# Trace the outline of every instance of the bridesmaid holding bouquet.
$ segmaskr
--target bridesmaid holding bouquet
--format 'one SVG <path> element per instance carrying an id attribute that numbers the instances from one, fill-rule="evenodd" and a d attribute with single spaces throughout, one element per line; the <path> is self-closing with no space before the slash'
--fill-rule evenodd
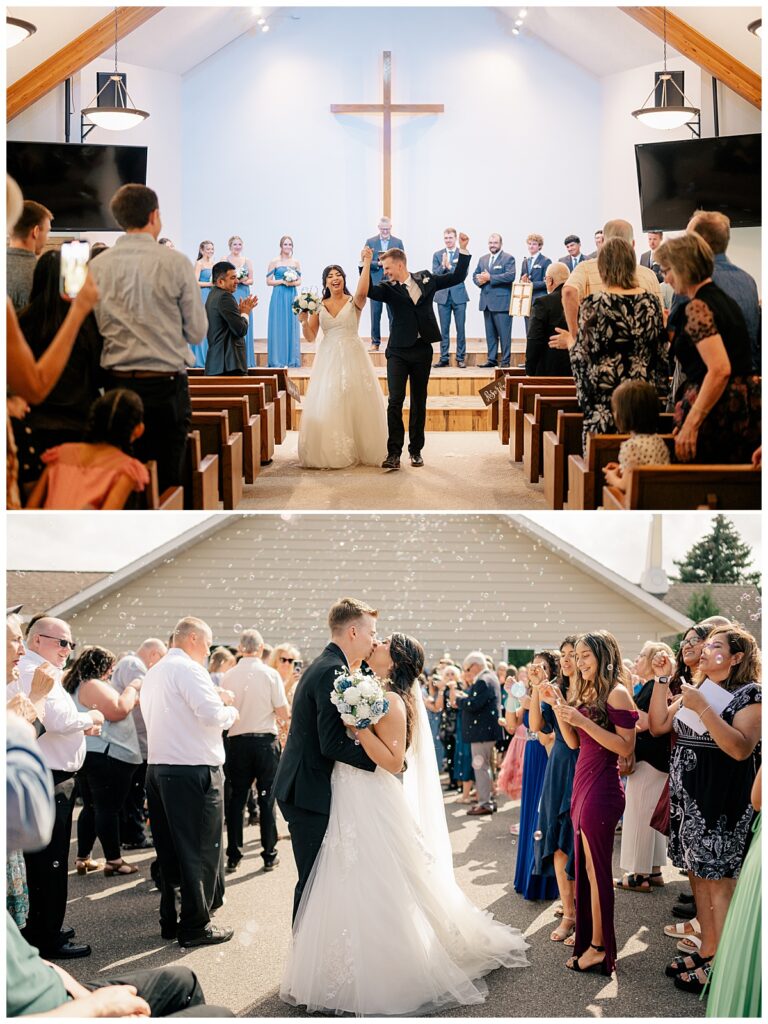
<path id="1" fill-rule="evenodd" d="M 269 308 L 268 331 L 268 367 L 301 367 L 300 342 L 300 331 L 298 319 L 293 313 L 292 305 L 301 283 L 301 268 L 299 263 L 293 256 L 293 242 L 290 236 L 283 236 L 280 240 L 280 255 L 268 265 L 267 285 L 273 289 Z"/>
<path id="2" fill-rule="evenodd" d="M 254 275 L 252 261 L 243 255 L 243 239 L 239 236 L 232 236 L 228 241 L 229 249 L 228 260 L 236 268 L 238 283 L 234 295 L 235 300 L 238 304 L 241 299 L 249 297 L 254 280 Z M 251 312 L 248 319 L 248 329 L 245 340 L 246 344 L 246 357 L 248 367 L 256 367 L 254 348 L 253 317 Z"/>
<path id="3" fill-rule="evenodd" d="M 214 263 L 214 243 L 208 240 L 200 242 L 197 258 L 194 267 L 203 305 L 205 306 L 212 287 L 212 270 Z M 195 367 L 205 367 L 205 362 L 208 349 L 207 337 L 199 346 L 193 346 L 193 353 L 195 360 Z"/>

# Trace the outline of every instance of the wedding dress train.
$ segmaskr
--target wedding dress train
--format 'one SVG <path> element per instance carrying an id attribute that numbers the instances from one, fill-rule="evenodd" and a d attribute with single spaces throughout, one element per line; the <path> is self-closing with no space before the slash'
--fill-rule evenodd
<path id="1" fill-rule="evenodd" d="M 482 1003 L 487 990 L 481 976 L 499 967 L 527 967 L 526 944 L 519 930 L 504 925 L 472 904 L 455 881 L 443 802 L 426 711 L 418 691 L 419 717 L 415 741 L 407 756 L 408 766 L 401 779 L 380 768 L 368 773 L 337 761 L 332 774 L 332 798 L 329 826 L 294 922 L 292 947 L 281 984 L 280 997 L 288 1004 L 306 1006 L 309 1011 L 362 1016 L 421 1015 L 451 1006 Z"/>
<path id="2" fill-rule="evenodd" d="M 300 465 L 306 468 L 337 469 L 360 464 L 378 466 L 387 454 L 387 428 L 385 400 L 369 355 L 358 332 L 359 311 L 351 298 L 335 318 L 322 306 L 319 315 L 323 337 L 317 349 L 307 392 L 302 404 L 298 449 Z"/>

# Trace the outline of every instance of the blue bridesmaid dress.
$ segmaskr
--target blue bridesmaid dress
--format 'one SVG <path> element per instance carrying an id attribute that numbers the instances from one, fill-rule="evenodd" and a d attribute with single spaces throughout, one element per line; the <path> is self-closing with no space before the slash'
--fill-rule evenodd
<path id="1" fill-rule="evenodd" d="M 254 347 L 253 318 L 253 313 L 250 312 L 248 322 L 248 330 L 245 338 L 247 366 L 250 368 L 256 366 Z M 237 304 L 242 299 L 250 296 L 251 292 L 250 286 L 243 284 L 238 284 L 234 293 L 234 297 Z"/>
<path id="2" fill-rule="evenodd" d="M 204 368 L 208 349 L 208 341 L 206 337 L 200 345 L 192 346 L 192 352 L 195 359 L 195 367 Z M 200 275 L 200 281 L 207 282 L 211 280 L 212 268 L 201 268 Z M 200 288 L 201 300 L 205 307 L 211 288 Z"/>
<path id="3" fill-rule="evenodd" d="M 566 874 L 574 879 L 574 837 L 570 811 L 574 776 L 579 750 L 570 748 L 564 740 L 552 707 L 547 703 L 542 703 L 541 708 L 543 719 L 555 731 L 555 741 L 548 759 L 542 789 L 537 830 L 541 833 L 541 838 L 535 842 L 535 871 L 537 875 L 554 877 L 554 853 L 560 849 L 567 854 Z"/>
<path id="4" fill-rule="evenodd" d="M 555 877 L 534 876 L 534 833 L 538 828 L 539 806 L 548 759 L 546 749 L 530 732 L 524 753 L 521 810 L 516 867 L 514 879 L 514 889 L 528 900 L 553 899 L 559 896 Z M 529 716 L 527 710 L 523 717 L 523 724 L 529 730 Z M 543 731 L 548 732 L 552 727 L 546 727 Z"/>
<path id="5" fill-rule="evenodd" d="M 293 313 L 292 304 L 299 291 L 296 287 L 274 286 L 270 300 L 268 323 L 268 367 L 301 367 L 300 340 L 300 331 L 298 319 Z M 284 277 L 287 267 L 279 266 L 272 271 L 272 276 L 279 280 Z"/>

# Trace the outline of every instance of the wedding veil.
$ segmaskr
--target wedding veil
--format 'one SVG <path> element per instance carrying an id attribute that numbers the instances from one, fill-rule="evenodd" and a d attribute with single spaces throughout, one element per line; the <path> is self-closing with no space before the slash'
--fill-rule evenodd
<path id="1" fill-rule="evenodd" d="M 413 816 L 421 831 L 427 848 L 433 857 L 440 872 L 448 874 L 452 882 L 454 878 L 452 853 L 434 744 L 427 712 L 420 685 L 417 680 L 413 685 L 412 692 L 416 709 L 416 719 L 410 746 L 406 756 L 407 767 L 402 776 L 404 794 Z"/>

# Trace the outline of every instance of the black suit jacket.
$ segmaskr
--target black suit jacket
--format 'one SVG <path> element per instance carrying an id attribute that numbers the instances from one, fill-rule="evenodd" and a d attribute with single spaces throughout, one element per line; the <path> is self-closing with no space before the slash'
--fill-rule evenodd
<path id="1" fill-rule="evenodd" d="M 555 328 L 567 329 L 562 303 L 562 284 L 550 293 L 537 299 L 533 303 L 528 327 L 525 362 L 525 371 L 528 376 L 571 376 L 572 372 L 568 350 L 549 348 L 549 338 L 555 334 Z"/>
<path id="2" fill-rule="evenodd" d="M 213 285 L 206 301 L 206 311 L 209 326 L 207 335 L 209 347 L 206 357 L 205 375 L 223 375 L 234 372 L 247 373 L 246 345 L 244 339 L 248 329 L 248 323 L 239 312 L 238 305 L 232 294 Z"/>
<path id="3" fill-rule="evenodd" d="M 360 746 L 349 738 L 338 711 L 329 699 L 338 670 L 347 670 L 348 666 L 341 650 L 336 644 L 330 643 L 306 670 L 297 686 L 292 705 L 290 730 L 279 764 L 271 796 L 285 803 L 321 814 L 329 815 L 331 796 L 331 774 L 336 760 L 360 769 L 372 771 L 377 767 Z"/>
<path id="4" fill-rule="evenodd" d="M 467 696 L 461 703 L 462 715 L 462 735 L 466 743 L 495 741 L 501 737 L 501 728 L 498 723 L 502 711 L 501 688 L 498 678 L 494 672 L 487 670 L 477 675 Z"/>
<path id="5" fill-rule="evenodd" d="M 471 259 L 469 254 L 459 254 L 456 267 L 453 272 L 435 275 L 428 271 L 411 272 L 411 275 L 420 287 L 422 294 L 421 299 L 415 305 L 405 288 L 387 281 L 369 285 L 368 298 L 388 304 L 392 315 L 389 340 L 387 346 L 387 354 L 417 346 L 429 346 L 441 340 L 441 333 L 434 313 L 433 298 L 436 291 L 452 287 L 463 282 L 467 275 Z"/>

